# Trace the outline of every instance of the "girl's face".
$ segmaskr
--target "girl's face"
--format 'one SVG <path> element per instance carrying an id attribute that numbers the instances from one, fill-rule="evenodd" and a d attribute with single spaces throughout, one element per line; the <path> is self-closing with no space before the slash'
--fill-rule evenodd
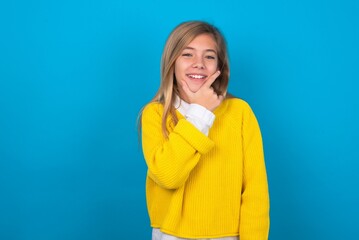
<path id="1" fill-rule="evenodd" d="M 197 92 L 210 76 L 215 73 L 218 69 L 218 62 L 216 42 L 213 39 L 211 35 L 207 34 L 202 34 L 194 38 L 183 50 L 181 54 L 177 59 L 175 63 L 175 75 L 177 83 L 179 92 L 182 99 L 186 100 L 186 97 L 181 86 L 182 86 L 182 81 L 186 82 L 189 88 L 193 92 Z"/>

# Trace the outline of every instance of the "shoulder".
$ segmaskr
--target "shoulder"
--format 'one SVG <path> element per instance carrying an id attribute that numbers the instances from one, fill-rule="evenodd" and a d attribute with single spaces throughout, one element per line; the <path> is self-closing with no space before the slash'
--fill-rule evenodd
<path id="1" fill-rule="evenodd" d="M 240 98 L 236 97 L 230 97 L 227 99 L 225 100 L 227 101 L 232 105 L 237 107 L 241 107 L 245 108 L 249 107 L 249 104 L 244 100 Z"/>
<path id="2" fill-rule="evenodd" d="M 240 123 L 244 129 L 248 130 L 249 129 L 254 129 L 259 126 L 258 125 L 257 119 L 251 107 L 245 100 L 233 97 L 226 100 L 227 101 L 228 108 L 227 106 L 226 116 L 230 119 L 232 120 L 233 125 Z"/>
<path id="3" fill-rule="evenodd" d="M 252 111 L 250 105 L 244 100 L 240 98 L 235 97 L 231 95 L 225 100 L 227 107 L 226 112 L 229 113 L 245 113 L 250 112 Z"/>
<path id="4" fill-rule="evenodd" d="M 231 120 L 232 122 L 238 124 L 238 123 L 242 123 L 251 122 L 256 119 L 255 115 L 249 103 L 243 99 L 232 96 L 230 96 L 225 99 L 222 110 L 220 110 L 223 114 L 222 113 L 222 118 L 232 119 Z"/>
<path id="5" fill-rule="evenodd" d="M 149 103 L 143 107 L 142 113 L 142 117 L 143 116 L 162 115 L 163 111 L 163 104 L 159 102 L 151 102 Z"/>

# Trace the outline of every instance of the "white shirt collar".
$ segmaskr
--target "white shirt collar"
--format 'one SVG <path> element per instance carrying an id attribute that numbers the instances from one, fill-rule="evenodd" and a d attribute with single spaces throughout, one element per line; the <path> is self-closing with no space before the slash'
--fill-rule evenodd
<path id="1" fill-rule="evenodd" d="M 187 112 L 190 106 L 191 105 L 182 99 L 177 95 L 176 96 L 174 106 L 182 115 L 186 115 Z"/>

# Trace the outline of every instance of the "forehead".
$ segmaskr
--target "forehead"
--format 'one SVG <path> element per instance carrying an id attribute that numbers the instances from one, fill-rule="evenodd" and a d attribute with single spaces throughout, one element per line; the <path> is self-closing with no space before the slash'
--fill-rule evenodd
<path id="1" fill-rule="evenodd" d="M 212 35 L 208 34 L 201 34 L 197 36 L 185 47 L 188 48 L 192 48 L 196 50 L 206 50 L 208 49 L 213 50 L 217 50 L 217 45 Z"/>

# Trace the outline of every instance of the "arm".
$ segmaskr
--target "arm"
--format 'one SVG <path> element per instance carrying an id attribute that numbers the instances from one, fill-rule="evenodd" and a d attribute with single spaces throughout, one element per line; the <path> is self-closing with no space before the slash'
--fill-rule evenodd
<path id="1" fill-rule="evenodd" d="M 265 167 L 263 150 L 261 133 L 255 116 L 248 105 L 248 110 L 244 113 L 243 120 L 243 152 L 244 156 L 243 175 L 242 200 L 241 207 L 240 229 L 239 230 L 241 240 L 264 240 L 268 239 L 269 225 L 269 197 L 266 171 Z"/>
<path id="2" fill-rule="evenodd" d="M 197 164 L 201 156 L 211 150 L 214 144 L 211 140 L 185 119 L 180 119 L 177 124 L 169 134 L 168 140 L 163 136 L 161 127 L 162 107 L 156 104 L 151 104 L 145 108 L 142 115 L 142 143 L 144 156 L 148 167 L 148 176 L 161 187 L 168 189 L 176 189 L 182 186 L 186 181 L 191 171 Z"/>

